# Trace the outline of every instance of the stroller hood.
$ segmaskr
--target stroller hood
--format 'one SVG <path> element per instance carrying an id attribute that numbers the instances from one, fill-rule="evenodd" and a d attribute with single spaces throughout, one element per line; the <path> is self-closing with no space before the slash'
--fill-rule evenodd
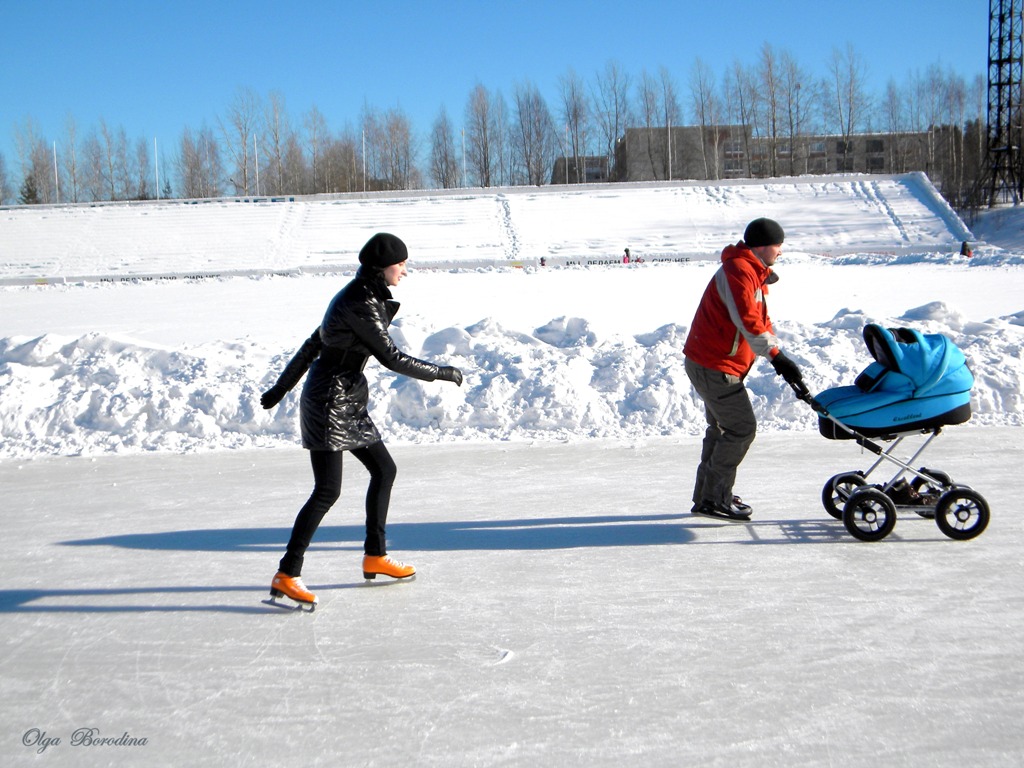
<path id="1" fill-rule="evenodd" d="M 948 338 L 940 334 L 925 335 L 916 330 L 907 328 L 888 329 L 876 324 L 867 324 L 863 333 L 866 345 L 878 364 L 887 372 L 894 372 L 906 377 L 915 398 L 970 390 L 973 385 L 973 376 L 967 367 L 964 355 Z"/>
<path id="2" fill-rule="evenodd" d="M 823 392 L 814 399 L 834 418 L 868 436 L 883 436 L 905 431 L 928 430 L 951 424 L 962 423 L 970 418 L 970 391 L 975 381 L 961 350 L 949 339 L 939 334 L 923 334 L 910 328 L 890 329 L 870 323 L 864 330 L 864 340 L 875 360 L 857 378 L 853 386 L 836 387 Z M 825 416 L 819 418 L 819 429 L 827 438 L 840 439 L 850 437 Z"/>

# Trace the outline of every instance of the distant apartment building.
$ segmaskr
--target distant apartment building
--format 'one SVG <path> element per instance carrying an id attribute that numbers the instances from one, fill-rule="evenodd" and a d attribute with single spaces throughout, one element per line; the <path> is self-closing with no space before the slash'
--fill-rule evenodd
<path id="1" fill-rule="evenodd" d="M 841 137 L 824 135 L 770 139 L 754 135 L 749 126 L 730 125 L 711 128 L 685 126 L 670 128 L 629 128 L 618 141 L 610 181 L 708 180 L 836 173 L 899 173 L 911 170 L 928 170 L 936 147 L 947 131 L 941 130 L 917 133 L 887 134 L 879 133 L 851 135 L 847 141 Z"/>
<path id="2" fill-rule="evenodd" d="M 616 180 L 611 177 L 610 160 L 607 156 L 595 156 L 567 157 L 562 156 L 555 159 L 550 184 L 570 184 L 606 182 Z"/>

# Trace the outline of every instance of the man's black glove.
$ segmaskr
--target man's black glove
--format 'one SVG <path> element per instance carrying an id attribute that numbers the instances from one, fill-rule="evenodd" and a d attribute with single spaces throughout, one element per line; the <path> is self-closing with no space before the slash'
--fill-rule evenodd
<path id="1" fill-rule="evenodd" d="M 261 395 L 260 402 L 264 409 L 270 409 L 279 403 L 287 393 L 287 389 L 276 384 Z"/>
<path id="2" fill-rule="evenodd" d="M 462 372 L 457 368 L 449 366 L 444 366 L 439 368 L 437 378 L 443 380 L 452 382 L 461 387 L 463 380 Z"/>
<path id="3" fill-rule="evenodd" d="M 771 363 L 778 375 L 782 376 L 785 381 L 794 389 L 798 396 L 802 397 L 810 393 L 804 382 L 802 374 L 798 366 L 790 358 L 780 351 L 771 359 Z"/>

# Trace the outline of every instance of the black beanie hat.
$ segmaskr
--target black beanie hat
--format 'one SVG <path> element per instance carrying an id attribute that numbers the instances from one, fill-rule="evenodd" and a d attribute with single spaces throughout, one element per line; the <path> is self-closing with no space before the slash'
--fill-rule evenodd
<path id="1" fill-rule="evenodd" d="M 407 247 L 401 239 L 389 233 L 377 233 L 371 237 L 359 252 L 359 264 L 382 269 L 407 260 L 408 256 Z"/>
<path id="2" fill-rule="evenodd" d="M 750 247 L 757 247 L 771 245 L 781 245 L 784 241 L 784 230 L 776 221 L 766 218 L 759 218 L 750 222 L 745 230 L 743 239 L 745 244 Z"/>

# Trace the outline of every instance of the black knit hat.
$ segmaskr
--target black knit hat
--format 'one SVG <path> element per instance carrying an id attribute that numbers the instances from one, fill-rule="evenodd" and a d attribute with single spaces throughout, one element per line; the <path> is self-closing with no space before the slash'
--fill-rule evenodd
<path id="1" fill-rule="evenodd" d="M 360 251 L 358 259 L 360 264 L 381 269 L 408 260 L 408 250 L 403 241 L 396 236 L 388 233 L 377 233 L 370 238 Z"/>
<path id="2" fill-rule="evenodd" d="M 746 227 L 743 238 L 744 243 L 751 248 L 770 245 L 781 245 L 784 240 L 784 230 L 776 221 L 766 218 L 759 218 L 750 222 Z"/>

